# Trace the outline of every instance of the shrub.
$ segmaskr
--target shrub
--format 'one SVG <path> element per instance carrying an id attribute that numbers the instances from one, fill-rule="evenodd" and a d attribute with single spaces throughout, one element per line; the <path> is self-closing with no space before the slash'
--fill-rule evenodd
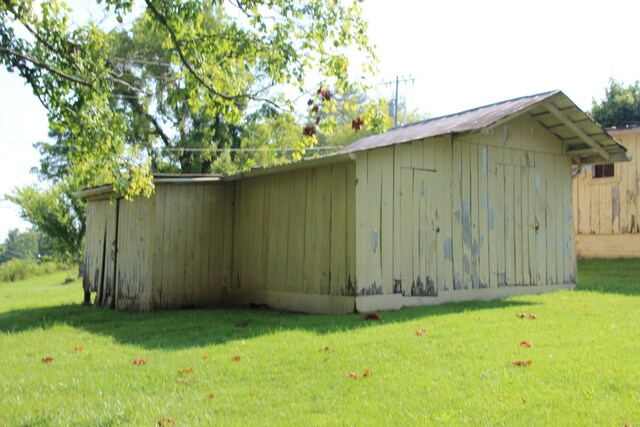
<path id="1" fill-rule="evenodd" d="M 32 277 L 70 269 L 71 265 L 52 261 L 48 261 L 40 263 L 30 260 L 12 259 L 1 265 L 0 266 L 0 283 L 22 280 Z"/>

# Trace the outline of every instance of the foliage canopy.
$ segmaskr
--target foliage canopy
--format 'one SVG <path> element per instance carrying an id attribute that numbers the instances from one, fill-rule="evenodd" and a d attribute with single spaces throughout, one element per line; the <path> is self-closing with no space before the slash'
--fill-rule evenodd
<path id="1" fill-rule="evenodd" d="M 638 81 L 626 87 L 612 78 L 609 82 L 609 87 L 605 89 L 605 97 L 601 102 L 592 101 L 591 115 L 596 122 L 605 127 L 620 126 L 626 123 L 633 122 L 640 122 L 640 84 Z"/>

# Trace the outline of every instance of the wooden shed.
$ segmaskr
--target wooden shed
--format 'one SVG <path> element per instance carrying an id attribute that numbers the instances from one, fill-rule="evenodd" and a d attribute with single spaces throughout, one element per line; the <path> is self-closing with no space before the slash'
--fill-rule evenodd
<path id="1" fill-rule="evenodd" d="M 597 258 L 640 257 L 640 163 L 638 159 L 640 152 L 640 124 L 631 124 L 620 127 L 608 129 L 608 133 L 617 139 L 626 147 L 631 158 L 631 162 L 619 163 L 608 162 L 603 164 L 585 166 L 581 168 L 574 182 L 574 209 L 576 220 L 576 250 L 578 257 L 589 258 Z"/>
<path id="2" fill-rule="evenodd" d="M 190 177 L 156 177 L 156 193 L 149 199 L 109 202 L 109 186 L 82 192 L 89 198 L 85 290 L 96 293 L 97 304 L 135 310 L 200 306 L 263 304 L 276 308 L 309 312 L 332 312 L 365 311 L 474 299 L 485 299 L 574 287 L 576 281 L 572 205 L 572 165 L 626 160 L 625 148 L 594 123 L 560 91 L 519 98 L 365 137 L 334 155 L 232 176 Z"/>

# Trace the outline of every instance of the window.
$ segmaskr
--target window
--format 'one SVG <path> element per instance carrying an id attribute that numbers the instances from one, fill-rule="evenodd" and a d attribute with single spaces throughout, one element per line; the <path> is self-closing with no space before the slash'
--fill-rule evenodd
<path id="1" fill-rule="evenodd" d="M 593 169 L 593 173 L 592 177 L 595 179 L 600 178 L 605 178 L 614 177 L 614 163 L 609 163 L 611 164 L 594 165 Z"/>

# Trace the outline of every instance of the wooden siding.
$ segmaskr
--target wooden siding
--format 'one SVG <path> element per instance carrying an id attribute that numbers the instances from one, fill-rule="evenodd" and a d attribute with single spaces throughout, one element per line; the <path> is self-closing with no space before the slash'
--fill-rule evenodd
<path id="1" fill-rule="evenodd" d="M 362 296 L 398 294 L 419 297 L 442 297 L 449 292 L 510 286 L 575 284 L 575 258 L 572 228 L 570 158 L 562 154 L 562 142 L 527 115 L 522 115 L 501 126 L 485 132 L 455 137 L 440 137 L 357 153 L 356 166 L 356 198 L 357 208 L 356 227 L 357 295 Z"/>
<path id="2" fill-rule="evenodd" d="M 310 168 L 236 181 L 235 194 L 235 219 L 233 233 L 233 255 L 231 289 L 233 293 L 241 292 L 244 296 L 261 295 L 264 291 L 339 296 L 354 294 L 352 283 L 355 277 L 354 245 L 355 203 L 354 205 L 355 168 L 352 162 Z"/>
<path id="3" fill-rule="evenodd" d="M 233 227 L 233 185 L 218 183 L 193 183 L 191 184 L 161 184 L 156 187 L 156 191 L 150 202 L 153 206 L 154 215 L 149 215 L 146 220 L 153 225 L 153 232 L 147 236 L 150 240 L 147 245 L 153 248 L 148 255 L 152 257 L 150 308 L 200 307 L 219 304 L 221 299 L 221 289 L 230 282 L 231 231 Z M 139 242 L 132 242 L 137 246 Z"/>
<path id="4" fill-rule="evenodd" d="M 97 200 L 90 200 L 87 207 L 87 215 L 85 249 L 85 273 L 83 283 L 85 291 L 96 293 L 95 305 L 110 307 L 114 304 L 115 286 L 116 235 L 116 222 L 118 201 L 112 201 L 108 199 L 101 199 Z"/>
<path id="5" fill-rule="evenodd" d="M 576 233 L 581 234 L 640 234 L 640 162 L 637 158 L 640 154 L 640 129 L 630 129 L 632 130 L 610 131 L 611 135 L 620 141 L 628 149 L 628 153 L 632 160 L 628 162 L 614 164 L 614 176 L 609 178 L 593 178 L 593 166 L 585 166 L 574 181 L 574 209 L 576 216 Z"/>
<path id="6" fill-rule="evenodd" d="M 620 141 L 627 149 L 632 161 L 614 164 L 614 177 L 593 179 L 593 166 L 585 166 L 574 180 L 573 185 L 574 196 L 573 208 L 576 219 L 575 229 L 576 233 L 576 252 L 579 257 L 589 258 L 638 257 L 640 245 L 640 162 L 637 158 L 640 154 L 640 128 L 624 130 L 609 130 L 610 134 Z"/>

